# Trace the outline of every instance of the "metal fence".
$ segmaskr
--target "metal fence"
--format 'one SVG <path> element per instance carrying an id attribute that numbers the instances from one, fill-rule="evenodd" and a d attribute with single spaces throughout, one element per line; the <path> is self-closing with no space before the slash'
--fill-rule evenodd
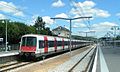
<path id="1" fill-rule="evenodd" d="M 18 50 L 19 48 L 19 44 L 12 44 L 7 46 L 7 48 L 8 46 L 7 51 Z M 0 45 L 0 52 L 6 51 L 6 49 L 5 44 L 1 44 L 3 45 Z"/>
<path id="2" fill-rule="evenodd" d="M 120 40 L 115 40 L 113 41 L 104 41 L 101 43 L 105 46 L 113 46 L 120 47 Z"/>

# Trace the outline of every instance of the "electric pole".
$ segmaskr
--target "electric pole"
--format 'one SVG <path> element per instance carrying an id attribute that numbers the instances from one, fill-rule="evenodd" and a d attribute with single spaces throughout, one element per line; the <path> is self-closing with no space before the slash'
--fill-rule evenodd
<path id="1" fill-rule="evenodd" d="M 69 39 L 70 37 L 70 53 L 72 56 L 71 51 L 71 38 L 72 26 L 72 20 L 81 19 L 86 18 L 90 19 L 88 18 L 93 18 L 91 16 L 89 17 L 83 17 L 71 18 L 60 18 L 62 17 L 50 18 L 54 20 L 56 19 L 69 20 L 70 26 Z"/>

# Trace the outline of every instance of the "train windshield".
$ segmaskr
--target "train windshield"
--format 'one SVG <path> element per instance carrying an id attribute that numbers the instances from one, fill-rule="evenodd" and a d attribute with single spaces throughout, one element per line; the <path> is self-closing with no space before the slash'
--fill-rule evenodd
<path id="1" fill-rule="evenodd" d="M 37 37 L 23 37 L 22 40 L 22 46 L 36 46 L 37 39 L 35 38 Z"/>

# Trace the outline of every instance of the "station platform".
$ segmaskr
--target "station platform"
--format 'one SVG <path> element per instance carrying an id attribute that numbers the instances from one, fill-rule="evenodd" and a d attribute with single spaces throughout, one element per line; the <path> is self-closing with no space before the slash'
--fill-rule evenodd
<path id="1" fill-rule="evenodd" d="M 110 46 L 106 46 L 98 45 L 98 54 L 97 63 L 97 67 L 96 72 L 120 72 L 120 47 Z"/>
<path id="2" fill-rule="evenodd" d="M 18 50 L 13 50 L 13 51 L 1 52 L 0 53 L 0 58 L 3 57 L 11 56 L 18 55 L 19 54 Z"/>

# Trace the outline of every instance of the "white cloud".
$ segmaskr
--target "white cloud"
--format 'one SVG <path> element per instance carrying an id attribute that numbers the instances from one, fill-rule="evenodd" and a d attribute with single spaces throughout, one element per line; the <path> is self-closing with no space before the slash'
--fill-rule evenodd
<path id="1" fill-rule="evenodd" d="M 70 12 L 72 14 L 73 14 L 77 15 L 75 14 L 80 15 L 81 13 L 78 8 L 74 9 L 76 8 L 72 8 Z"/>
<path id="2" fill-rule="evenodd" d="M 116 26 L 118 26 L 118 24 L 110 22 L 100 22 L 102 23 L 94 24 L 93 23 L 92 27 L 95 31 L 100 32 L 105 32 L 110 31 L 111 27 Z"/>
<path id="3" fill-rule="evenodd" d="M 0 11 L 6 12 L 7 13 L 11 13 L 16 16 L 24 16 L 23 12 L 16 6 L 11 2 L 8 3 L 4 1 L 0 1 Z"/>
<path id="4" fill-rule="evenodd" d="M 43 16 L 45 17 L 42 17 L 44 22 L 45 22 L 45 23 L 50 25 L 54 23 L 54 20 L 50 19 L 52 17 L 47 16 Z"/>
<path id="5" fill-rule="evenodd" d="M 61 14 L 58 14 L 54 17 L 66 18 L 68 18 L 68 15 L 64 13 L 59 13 Z"/>
<path id="6" fill-rule="evenodd" d="M 47 27 L 48 25 L 48 27 L 54 23 L 54 20 L 50 19 L 52 17 L 47 16 L 43 16 L 42 18 L 43 20 L 46 24 Z M 33 15 L 31 21 L 28 21 L 30 25 L 34 25 L 36 20 L 39 15 Z"/>
<path id="7" fill-rule="evenodd" d="M 97 8 L 95 8 L 95 4 L 96 5 L 93 1 L 87 1 L 83 2 L 84 3 L 80 2 L 75 3 L 75 1 L 73 4 L 74 8 L 71 9 L 70 13 L 74 15 L 77 15 L 84 16 L 82 15 L 87 16 L 99 17 L 106 18 L 110 16 L 110 15 L 108 11 Z"/>
<path id="8" fill-rule="evenodd" d="M 80 23 L 75 23 L 74 25 L 73 23 L 73 28 L 83 28 L 88 27 L 84 24 Z"/>
<path id="9" fill-rule="evenodd" d="M 116 23 L 108 22 L 104 22 L 97 24 L 93 24 L 93 27 L 107 27 L 118 26 Z"/>
<path id="10" fill-rule="evenodd" d="M 83 6 L 90 7 L 91 8 L 95 6 L 96 4 L 92 1 L 85 1 L 84 3 L 83 1 Z"/>
<path id="11" fill-rule="evenodd" d="M 94 24 L 90 27 L 93 28 L 91 30 L 81 29 L 81 33 L 84 32 L 92 32 L 87 34 L 89 35 L 87 36 L 90 36 L 90 33 L 92 37 L 94 34 L 95 36 L 100 37 L 104 36 L 108 31 L 111 31 L 111 28 L 114 26 L 118 26 L 118 24 L 111 22 L 102 22 L 100 23 Z M 83 28 L 88 26 L 84 25 L 86 24 L 78 24 L 77 23 L 76 28 L 80 26 L 82 27 L 83 25 Z M 95 35 L 94 33 L 95 31 Z M 83 33 L 83 35 L 84 35 L 84 34 Z"/>
<path id="12" fill-rule="evenodd" d="M 65 2 L 64 4 L 61 0 L 57 0 L 56 2 L 52 3 L 52 6 L 55 7 L 61 7 L 65 6 Z"/>
<path id="13" fill-rule="evenodd" d="M 94 36 L 100 37 L 104 36 L 108 31 L 111 31 L 111 28 L 114 26 L 118 26 L 118 24 L 111 22 L 103 22 L 95 24 L 94 24 L 90 27 L 93 29 L 89 30 L 81 30 L 84 32 L 90 32 L 91 31 L 93 33 L 89 33 L 88 34 L 89 37 L 90 35 L 91 34 L 91 36 L 96 35 Z M 79 25 L 75 26 L 78 27 L 78 26 Z M 94 33 L 95 31 L 95 35 Z M 83 26 L 84 26 L 84 25 L 83 24 Z M 83 35 L 84 35 L 84 34 L 83 33 Z"/>
<path id="14" fill-rule="evenodd" d="M 69 30 L 70 29 L 68 25 L 66 26 L 65 24 L 63 27 Z"/>
<path id="15" fill-rule="evenodd" d="M 75 3 L 74 1 L 74 5 L 77 7 L 80 7 L 91 8 L 95 6 L 96 4 L 94 2 L 90 1 L 86 1 L 82 3 L 81 2 Z"/>
<path id="16" fill-rule="evenodd" d="M 23 12 L 19 12 L 21 11 L 14 13 L 15 16 L 24 16 Z"/>
<path id="17" fill-rule="evenodd" d="M 103 10 L 99 9 L 95 9 L 96 13 L 96 16 L 106 18 L 110 16 L 110 13 L 109 15 L 108 11 Z"/>
<path id="18" fill-rule="evenodd" d="M 0 14 L 0 19 L 6 19 L 6 16 L 2 14 Z"/>

